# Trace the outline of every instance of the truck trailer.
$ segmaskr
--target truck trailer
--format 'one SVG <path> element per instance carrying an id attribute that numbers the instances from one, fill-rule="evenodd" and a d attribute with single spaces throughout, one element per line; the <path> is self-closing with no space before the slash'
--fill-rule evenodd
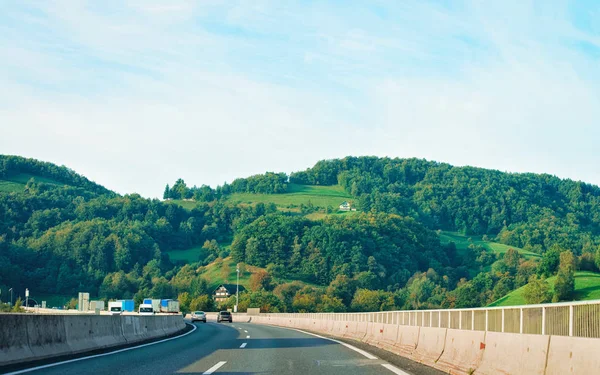
<path id="1" fill-rule="evenodd" d="M 156 313 L 179 313 L 180 311 L 179 301 L 170 299 L 144 299 L 142 304 L 148 305 L 152 305 L 153 311 Z"/>
<path id="2" fill-rule="evenodd" d="M 160 311 L 163 313 L 177 313 L 177 315 L 180 311 L 179 307 L 179 301 L 175 300 L 167 299 L 162 299 L 160 305 Z"/>

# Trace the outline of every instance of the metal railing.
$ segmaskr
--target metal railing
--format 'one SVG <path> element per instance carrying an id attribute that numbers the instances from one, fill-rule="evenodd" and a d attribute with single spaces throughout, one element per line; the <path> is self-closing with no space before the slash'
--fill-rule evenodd
<path id="1" fill-rule="evenodd" d="M 269 317 L 302 318 L 321 320 L 369 322 L 400 325 L 498 332 L 552 335 L 600 338 L 600 300 L 591 301 L 500 307 L 464 309 L 430 310 L 375 312 L 363 313 L 280 313 L 260 314 Z"/>

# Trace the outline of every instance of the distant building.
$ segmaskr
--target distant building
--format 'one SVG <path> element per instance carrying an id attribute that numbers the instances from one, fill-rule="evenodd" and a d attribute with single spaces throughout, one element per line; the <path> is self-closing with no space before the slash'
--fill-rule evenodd
<path id="1" fill-rule="evenodd" d="M 236 291 L 236 285 L 234 284 L 221 284 L 214 292 L 214 298 L 217 303 L 225 302 L 231 295 L 235 295 Z M 240 285 L 239 288 L 239 292 L 246 291 L 244 287 Z"/>
<path id="2" fill-rule="evenodd" d="M 345 201 L 341 204 L 340 203 L 339 210 L 342 211 L 351 211 L 351 206 L 349 202 Z"/>

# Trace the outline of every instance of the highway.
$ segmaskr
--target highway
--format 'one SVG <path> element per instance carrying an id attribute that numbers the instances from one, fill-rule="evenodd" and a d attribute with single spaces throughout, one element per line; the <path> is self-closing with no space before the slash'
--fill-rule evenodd
<path id="1" fill-rule="evenodd" d="M 128 375 L 169 374 L 356 374 L 403 374 L 417 375 L 413 372 L 406 372 L 380 358 L 356 348 L 340 342 L 336 342 L 294 330 L 248 323 L 209 323 L 194 323 L 196 329 L 188 335 L 167 341 L 129 350 L 32 370 L 26 370 L 28 374 L 74 375 L 85 374 L 124 374 Z"/>

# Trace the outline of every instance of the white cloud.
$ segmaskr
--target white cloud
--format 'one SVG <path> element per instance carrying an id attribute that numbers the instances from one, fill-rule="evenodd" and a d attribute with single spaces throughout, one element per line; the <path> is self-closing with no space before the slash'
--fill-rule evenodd
<path id="1" fill-rule="evenodd" d="M 390 16 L 382 18 L 363 8 L 332 8 L 327 3 L 284 8 L 279 2 L 230 3 L 184 2 L 164 7 L 163 3 L 132 1 L 119 8 L 91 8 L 88 2 L 45 3 L 41 14 L 12 10 L 6 13 L 39 31 L 6 22 L 1 37 L 0 82 L 0 122 L 4 136 L 0 138 L 0 152 L 34 157 L 66 165 L 120 193 L 139 192 L 147 196 L 160 196 L 164 185 L 182 176 L 189 184 L 215 184 L 267 170 L 289 172 L 308 167 L 320 159 L 358 155 L 415 157 L 508 170 L 546 172 L 600 184 L 595 166 L 600 160 L 594 148 L 599 138 L 598 77 L 588 56 L 570 48 L 565 40 L 598 41 L 597 37 L 575 28 L 559 7 L 553 12 L 542 12 L 526 4 L 495 9 L 477 1 L 452 11 L 421 2 L 387 5 Z M 223 30 L 209 30 L 202 24 L 220 22 Z"/>

